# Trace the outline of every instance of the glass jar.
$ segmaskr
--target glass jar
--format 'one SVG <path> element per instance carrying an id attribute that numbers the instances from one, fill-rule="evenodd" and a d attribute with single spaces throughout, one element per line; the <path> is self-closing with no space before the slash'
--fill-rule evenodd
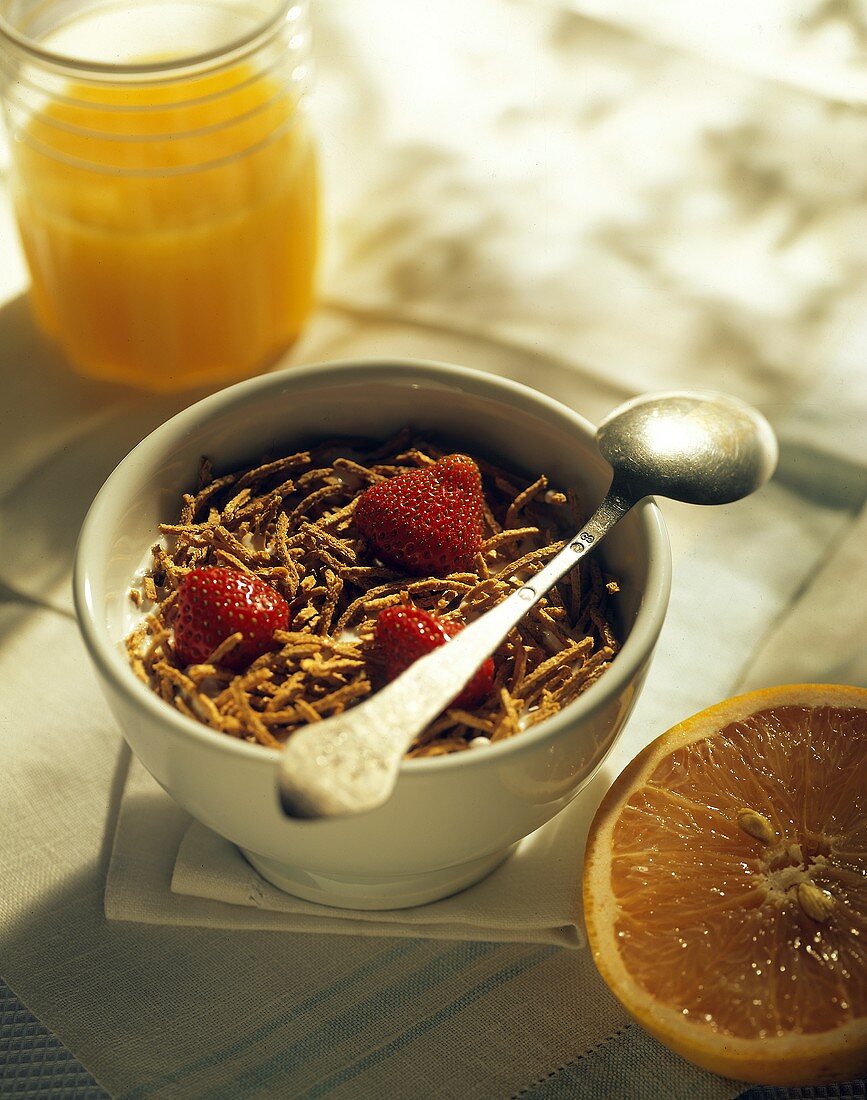
<path id="1" fill-rule="evenodd" d="M 318 233 L 317 161 L 304 104 L 310 66 L 306 0 L 112 0 L 0 0 L 0 37 L 3 47 L 2 92 L 12 149 L 11 192 L 31 278 L 31 301 L 39 322 L 80 372 L 155 390 L 179 389 L 242 377 L 263 368 L 296 338 L 312 305 Z"/>

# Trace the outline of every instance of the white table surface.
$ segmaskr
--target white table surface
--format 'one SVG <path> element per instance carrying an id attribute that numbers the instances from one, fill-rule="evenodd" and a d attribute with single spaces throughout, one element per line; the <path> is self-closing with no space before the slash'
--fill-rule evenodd
<path id="1" fill-rule="evenodd" d="M 741 645 L 743 667 L 727 679 L 698 681 L 683 696 L 684 713 L 712 702 L 728 683 L 751 686 L 785 668 L 811 679 L 810 655 L 799 655 L 805 629 L 837 591 L 833 574 L 820 574 L 820 563 L 855 532 L 865 495 L 867 388 L 867 216 L 863 196 L 867 85 L 863 64 L 867 17 L 859 7 L 814 0 L 769 0 L 701 6 L 677 0 L 660 7 L 632 0 L 532 3 L 515 0 L 343 4 L 325 0 L 315 7 L 318 77 L 314 107 L 321 131 L 327 193 L 327 246 L 318 311 L 287 363 L 370 354 L 453 359 L 525 381 L 597 418 L 624 397 L 640 390 L 692 385 L 726 389 L 760 405 L 779 431 L 783 452 L 764 528 L 759 504 L 755 540 L 739 542 L 743 522 L 722 520 L 712 535 L 706 514 L 666 505 L 677 575 L 699 584 L 731 583 L 735 608 L 730 630 L 722 612 L 708 643 L 707 662 Z M 158 400 L 76 379 L 33 327 L 24 298 L 27 280 L 4 188 L 0 187 L 0 489 L 2 656 L 38 616 L 68 620 L 70 555 L 83 511 L 104 477 L 132 444 L 191 396 Z M 0 1095 L 97 1097 L 101 1089 L 4 987 Z M 521 1095 L 546 1099 L 603 1094 L 604 1052 L 577 1051 L 524 1080 Z M 9 955 L 0 968 L 62 1037 L 77 1033 L 37 979 L 24 980 Z M 842 657 L 820 673 L 833 680 L 867 684 L 867 657 L 841 642 Z M 701 568 L 710 536 L 744 557 L 729 576 Z M 115 1096 L 124 1093 L 124 1072 L 102 1053 L 96 1068 Z M 31 875 L 22 909 L 47 920 Z M 688 606 L 675 606 L 671 630 L 695 631 Z M 682 651 L 671 636 L 663 658 L 674 681 Z M 45 717 L 35 702 L 15 723 L 38 730 Z M 799 1095 L 864 1096 L 863 1083 Z M 743 622 L 755 623 L 758 636 L 742 638 Z M 665 713 L 647 703 L 648 725 Z M 753 1089 L 752 1100 L 784 1094 Z M 763 588 L 762 560 L 775 581 Z M 780 550 L 790 529 L 792 557 Z"/>

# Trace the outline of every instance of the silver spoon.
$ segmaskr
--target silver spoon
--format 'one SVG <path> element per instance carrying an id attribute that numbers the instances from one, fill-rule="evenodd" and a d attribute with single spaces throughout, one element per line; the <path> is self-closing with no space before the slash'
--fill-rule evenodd
<path id="1" fill-rule="evenodd" d="M 777 459 L 777 443 L 771 427 L 761 415 L 743 402 L 720 394 L 677 392 L 639 397 L 618 407 L 600 424 L 596 436 L 600 452 L 613 468 L 614 476 L 605 498 L 586 524 L 543 569 L 501 603 L 479 617 L 451 641 L 414 663 L 408 670 L 363 703 L 337 716 L 307 726 L 294 733 L 279 757 L 278 776 L 280 799 L 286 815 L 298 818 L 324 818 L 371 811 L 391 796 L 402 760 L 414 737 L 448 706 L 484 660 L 491 655 L 513 627 L 544 594 L 585 556 L 637 502 L 652 494 L 695 504 L 725 504 L 751 494 L 772 475 Z"/>

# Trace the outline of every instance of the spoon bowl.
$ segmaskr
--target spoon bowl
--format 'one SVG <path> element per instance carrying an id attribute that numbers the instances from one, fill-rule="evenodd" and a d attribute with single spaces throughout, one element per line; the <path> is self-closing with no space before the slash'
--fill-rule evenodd
<path id="1" fill-rule="evenodd" d="M 751 494 L 770 478 L 778 457 L 776 438 L 766 419 L 747 403 L 723 394 L 682 391 L 636 397 L 615 409 L 600 424 L 597 431 L 598 450 L 633 494 L 653 494 L 693 504 L 710 505 L 730 503 Z"/>

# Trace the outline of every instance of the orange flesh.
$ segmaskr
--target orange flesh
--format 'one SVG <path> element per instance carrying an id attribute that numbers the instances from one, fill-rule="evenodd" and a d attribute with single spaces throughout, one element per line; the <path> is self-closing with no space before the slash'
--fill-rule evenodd
<path id="1" fill-rule="evenodd" d="M 677 749 L 659 763 L 648 780 L 625 804 L 614 829 L 611 884 L 618 912 L 614 927 L 622 960 L 631 977 L 651 996 L 718 1032 L 744 1038 L 823 1032 L 867 1014 L 867 711 L 859 708 L 780 706 L 727 726 L 714 736 Z M 803 913 L 792 888 L 807 880 L 832 894 L 836 905 L 829 920 L 819 923 Z M 736 813 L 746 806 L 770 820 L 776 839 L 766 846 L 739 827 Z"/>
<path id="2" fill-rule="evenodd" d="M 311 308 L 317 241 L 317 189 L 315 156 L 303 113 L 282 83 L 240 64 L 219 73 L 152 86 L 69 86 L 28 121 L 15 148 L 17 175 L 14 197 L 21 235 L 32 276 L 32 301 L 41 323 L 79 367 L 92 375 L 165 389 L 248 374 L 293 341 Z"/>

